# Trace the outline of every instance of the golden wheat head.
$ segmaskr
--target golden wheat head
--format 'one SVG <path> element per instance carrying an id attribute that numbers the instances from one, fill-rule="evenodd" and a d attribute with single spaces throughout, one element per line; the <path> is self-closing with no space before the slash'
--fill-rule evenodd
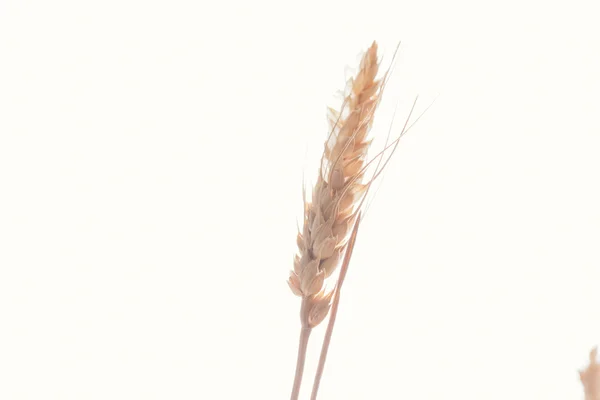
<path id="1" fill-rule="evenodd" d="M 312 192 L 312 201 L 305 200 L 303 228 L 297 237 L 298 252 L 294 259 L 294 267 L 290 274 L 288 282 L 292 292 L 308 301 L 308 306 L 304 313 L 305 323 L 312 327 L 318 325 L 328 313 L 331 294 L 323 291 L 324 281 L 336 270 L 346 248 L 347 236 L 354 223 L 360 203 L 370 183 L 363 181 L 367 153 L 371 141 L 367 138 L 382 91 L 381 80 L 376 79 L 379 67 L 377 53 L 377 45 L 375 41 L 362 57 L 359 70 L 355 77 L 349 80 L 345 94 L 344 101 L 339 111 L 330 108 L 328 118 L 331 131 L 325 146 L 317 180 Z"/>

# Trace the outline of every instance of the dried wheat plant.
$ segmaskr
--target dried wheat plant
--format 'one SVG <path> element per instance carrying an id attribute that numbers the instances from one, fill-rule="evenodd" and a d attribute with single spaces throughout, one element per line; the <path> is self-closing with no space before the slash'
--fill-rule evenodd
<path id="1" fill-rule="evenodd" d="M 326 318 L 333 303 L 336 310 L 339 299 L 339 289 L 349 262 L 365 195 L 391 156 L 382 163 L 383 153 L 393 146 L 392 155 L 399 138 L 394 141 L 374 157 L 368 160 L 367 155 L 371 142 L 368 135 L 374 120 L 374 113 L 381 99 L 389 69 L 381 79 L 376 78 L 379 71 L 378 46 L 374 41 L 362 57 L 357 75 L 348 81 L 343 102 L 339 111 L 330 108 L 328 115 L 330 132 L 325 144 L 317 179 L 309 202 L 304 188 L 304 206 L 303 227 L 297 236 L 298 249 L 288 283 L 293 293 L 301 298 L 301 331 L 296 370 L 291 399 L 296 400 L 299 395 L 307 347 L 311 331 Z M 312 398 L 316 396 L 335 316 L 332 310 L 313 391 Z M 342 271 L 333 290 L 326 291 L 324 284 L 342 264 Z M 379 162 L 373 176 L 365 180 L 365 173 L 370 165 L 378 158 Z"/>
<path id="2" fill-rule="evenodd" d="M 597 361 L 597 347 L 592 349 L 589 355 L 589 364 L 587 368 L 583 371 L 579 371 L 580 379 L 583 385 L 584 389 L 585 396 L 585 400 L 600 400 L 600 365 Z"/>

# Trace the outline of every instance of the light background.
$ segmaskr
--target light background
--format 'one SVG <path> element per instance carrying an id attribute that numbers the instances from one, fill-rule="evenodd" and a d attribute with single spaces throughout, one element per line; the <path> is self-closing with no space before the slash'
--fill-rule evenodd
<path id="1" fill-rule="evenodd" d="M 311 170 L 311 155 L 325 137 L 325 105 L 338 105 L 333 96 L 372 39 L 380 40 L 385 64 L 401 39 L 401 52 L 373 133 L 385 136 L 397 102 L 400 121 L 417 93 L 421 94 L 420 112 L 439 94 L 433 106 L 402 142 L 360 230 L 319 399 L 582 399 L 577 372 L 586 362 L 588 351 L 600 341 L 600 190 L 600 77 L 600 36 L 595 2 L 475 1 L 266 2 L 140 1 L 0 1 L 0 399 L 288 399 L 296 356 L 299 302 L 285 284 L 294 251 L 296 222 L 300 216 L 302 172 Z M 308 365 L 315 363 L 321 329 L 314 334 Z M 311 365 L 305 375 L 308 389 L 314 371 Z"/>

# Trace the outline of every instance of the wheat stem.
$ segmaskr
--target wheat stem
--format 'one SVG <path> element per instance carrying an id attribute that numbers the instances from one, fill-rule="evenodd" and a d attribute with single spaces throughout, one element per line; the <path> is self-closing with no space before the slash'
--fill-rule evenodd
<path id="1" fill-rule="evenodd" d="M 312 328 L 309 326 L 305 317 L 306 313 L 306 308 L 308 305 L 308 299 L 303 299 L 301 306 L 301 316 L 302 324 L 299 342 L 298 351 L 297 362 L 294 381 L 291 396 L 291 400 L 297 400 L 299 396 L 302 380 L 308 344 Z"/>
<path id="2" fill-rule="evenodd" d="M 340 298 L 340 293 L 349 265 L 357 234 L 361 216 L 359 213 L 347 245 L 347 248 L 341 268 L 333 299 L 327 328 L 322 346 L 320 357 L 311 395 L 311 400 L 316 400 L 321 379 L 324 369 L 328 351 L 336 319 Z"/>

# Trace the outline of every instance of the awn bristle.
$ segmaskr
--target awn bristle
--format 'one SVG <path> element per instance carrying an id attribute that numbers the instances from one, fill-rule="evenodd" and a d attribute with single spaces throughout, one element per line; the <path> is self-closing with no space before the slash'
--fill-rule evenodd
<path id="1" fill-rule="evenodd" d="M 302 297 L 308 304 L 302 317 L 304 326 L 315 327 L 326 317 L 329 310 L 332 293 L 324 293 L 324 281 L 336 270 L 346 248 L 348 234 L 353 226 L 363 198 L 371 182 L 363 182 L 366 163 L 366 157 L 371 141 L 367 139 L 382 92 L 382 80 L 375 80 L 379 67 L 377 55 L 377 45 L 374 41 L 362 58 L 357 75 L 348 81 L 344 101 L 339 112 L 330 108 L 328 118 L 331 130 L 329 138 L 326 142 L 317 180 L 313 190 L 311 203 L 305 197 L 303 231 L 298 233 L 297 242 L 299 251 L 294 260 L 294 267 L 288 282 L 294 294 Z"/>

